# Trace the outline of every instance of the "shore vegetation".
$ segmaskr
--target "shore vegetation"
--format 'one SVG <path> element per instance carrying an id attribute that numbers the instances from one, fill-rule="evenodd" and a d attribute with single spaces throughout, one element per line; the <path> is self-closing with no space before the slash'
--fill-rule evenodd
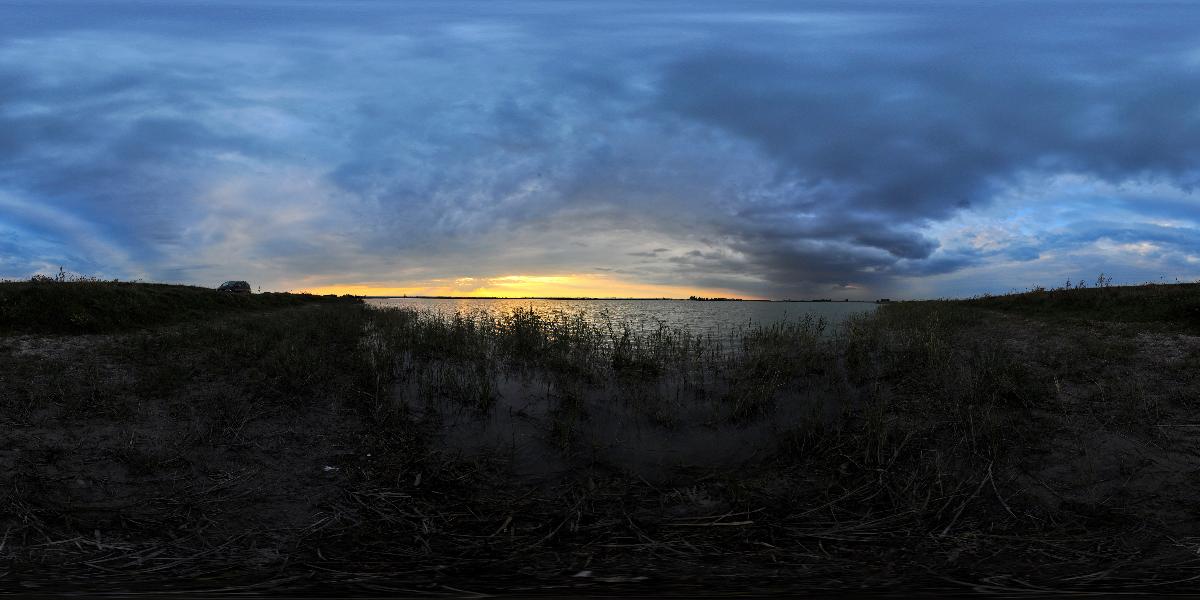
<path id="1" fill-rule="evenodd" d="M 0 283 L 0 589 L 30 593 L 163 591 L 432 594 L 495 593 L 698 593 L 925 589 L 1000 593 L 1193 591 L 1200 576 L 1200 481 L 1194 474 L 1200 443 L 1196 398 L 1200 396 L 1200 284 L 1076 287 L 961 300 L 894 302 L 836 324 L 810 318 L 745 329 L 720 338 L 664 327 L 649 329 L 527 310 L 451 315 L 369 307 L 355 299 L 279 294 L 230 295 L 193 287 L 94 281 Z"/>

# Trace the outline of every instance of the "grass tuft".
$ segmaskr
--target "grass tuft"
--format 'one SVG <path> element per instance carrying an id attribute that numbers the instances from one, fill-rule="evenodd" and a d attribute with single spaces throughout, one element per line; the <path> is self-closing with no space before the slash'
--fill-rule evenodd
<path id="1" fill-rule="evenodd" d="M 212 296 L 182 289 L 104 287 L 107 293 L 196 300 L 189 317 L 157 317 L 150 307 L 127 322 L 94 310 L 104 335 L 69 336 L 51 325 L 90 283 L 36 282 L 47 312 L 33 329 L 0 338 L 0 585 L 52 594 L 78 587 L 116 591 L 210 590 L 292 593 L 355 589 L 381 593 L 560 590 L 599 594 L 689 589 L 752 591 L 926 588 L 1079 593 L 1190 590 L 1197 574 L 1194 457 L 1200 342 L 1172 314 L 1200 294 L 1196 287 L 1080 288 L 965 301 L 898 302 L 834 325 L 811 319 L 735 331 L 726 338 L 532 311 L 444 315 L 293 297 L 205 309 Z"/>

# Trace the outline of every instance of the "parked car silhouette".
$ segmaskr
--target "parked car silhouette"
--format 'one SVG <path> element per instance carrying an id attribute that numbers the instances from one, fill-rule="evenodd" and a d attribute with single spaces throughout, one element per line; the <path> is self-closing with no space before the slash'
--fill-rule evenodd
<path id="1" fill-rule="evenodd" d="M 226 281 L 218 287 L 218 291 L 222 292 L 237 293 L 243 293 L 247 294 L 251 293 L 251 288 L 247 281 Z"/>

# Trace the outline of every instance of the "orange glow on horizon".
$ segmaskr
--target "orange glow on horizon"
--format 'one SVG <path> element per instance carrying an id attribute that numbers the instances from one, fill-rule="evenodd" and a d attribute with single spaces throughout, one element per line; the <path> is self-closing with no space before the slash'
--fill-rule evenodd
<path id="1" fill-rule="evenodd" d="M 438 279 L 412 284 L 391 285 L 373 282 L 360 284 L 350 283 L 298 288 L 294 290 L 317 294 L 327 294 L 369 296 L 445 296 L 513 298 L 534 297 L 575 298 L 686 298 L 690 296 L 759 298 L 730 290 L 706 289 L 681 286 L 650 284 L 618 280 L 606 274 L 573 274 L 569 275 L 513 275 L 485 278 L 463 277 L 455 279 Z"/>

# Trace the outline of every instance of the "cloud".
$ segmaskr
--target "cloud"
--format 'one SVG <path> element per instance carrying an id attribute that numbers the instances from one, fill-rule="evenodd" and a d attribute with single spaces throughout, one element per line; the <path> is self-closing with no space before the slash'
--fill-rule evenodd
<path id="1" fill-rule="evenodd" d="M 613 273 L 640 285 L 726 289 L 750 295 L 801 297 L 844 288 L 865 296 L 950 292 L 981 271 L 1002 278 L 1057 277 L 1066 260 L 1124 261 L 1130 275 L 1194 273 L 1200 205 L 1192 191 L 1200 180 L 1200 78 L 1195 69 L 1195 8 L 1182 4 L 1134 10 L 1117 2 L 1088 7 L 1053 2 L 1035 7 L 921 5 L 898 14 L 886 3 L 699 8 L 688 4 L 514 3 L 465 13 L 389 2 L 163 5 L 117 2 L 101 15 L 79 2 L 0 7 L 0 197 L 11 199 L 0 216 L 0 277 L 64 261 L 73 270 L 201 283 L 247 277 L 267 288 L 389 282 Z"/>
<path id="2" fill-rule="evenodd" d="M 919 36 L 909 28 L 869 38 L 773 45 L 759 52 L 722 49 L 681 58 L 664 69 L 660 107 L 751 142 L 775 160 L 780 180 L 797 182 L 797 190 L 764 210 L 744 212 L 742 222 L 730 222 L 725 233 L 741 238 L 743 246 L 777 245 L 773 253 L 786 253 L 796 239 L 821 239 L 888 252 L 894 259 L 890 263 L 867 251 L 842 266 L 851 274 L 863 269 L 912 271 L 911 260 L 927 259 L 939 265 L 968 265 L 970 260 L 950 261 L 933 253 L 941 243 L 926 236 L 925 224 L 983 208 L 1029 173 L 1053 174 L 1067 172 L 1111 184 L 1136 177 L 1193 185 L 1200 159 L 1200 75 L 1182 62 L 1168 62 L 1171 44 L 1134 39 L 1130 30 L 1096 19 L 1103 36 L 1074 45 L 1056 34 L 1062 18 L 1087 18 L 1064 7 L 1054 20 L 1040 21 L 1001 11 L 974 11 L 948 35 Z M 1038 254 L 1036 246 L 1010 249 L 1011 257 L 1026 261 Z M 1104 41 L 1131 44 L 1138 52 L 1116 56 Z M 823 184 L 839 192 L 827 199 L 802 187 Z M 797 261 L 794 276 L 809 277 L 812 268 Z M 1173 26 L 1141 13 L 1139 18 L 1170 30 Z M 936 15 L 928 15 L 927 29 L 945 25 Z M 754 256 L 771 254 L 747 249 Z"/>

